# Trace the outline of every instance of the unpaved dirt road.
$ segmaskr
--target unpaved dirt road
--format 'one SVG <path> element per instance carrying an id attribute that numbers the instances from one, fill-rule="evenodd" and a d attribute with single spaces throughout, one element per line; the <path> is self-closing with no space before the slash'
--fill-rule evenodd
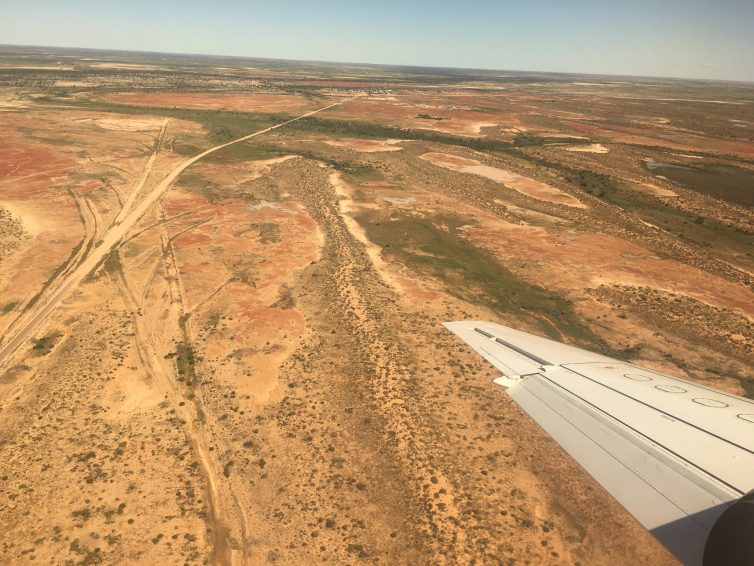
<path id="1" fill-rule="evenodd" d="M 149 158 L 141 172 L 138 180 L 112 224 L 117 224 L 121 222 L 132 207 L 134 203 L 141 191 L 147 179 L 161 147 L 168 125 L 168 120 L 165 120 L 156 140 L 152 151 Z"/>
<path id="2" fill-rule="evenodd" d="M 120 221 L 116 221 L 110 229 L 105 233 L 100 242 L 80 264 L 76 269 L 67 274 L 52 293 L 38 302 L 32 314 L 4 339 L 4 343 L 0 349 L 0 367 L 3 367 L 20 346 L 31 338 L 36 331 L 47 318 L 78 285 L 90 273 L 94 270 L 137 224 L 140 220 L 165 193 L 181 174 L 190 166 L 205 157 L 228 146 L 254 138 L 291 123 L 311 116 L 347 102 L 350 98 L 337 102 L 286 121 L 209 149 L 180 163 L 161 181 L 157 184 L 136 205 L 130 197 L 124 207 L 125 213 L 119 214 Z M 134 190 L 140 190 L 143 183 L 141 179 Z M 52 280 L 51 287 L 57 283 Z"/>

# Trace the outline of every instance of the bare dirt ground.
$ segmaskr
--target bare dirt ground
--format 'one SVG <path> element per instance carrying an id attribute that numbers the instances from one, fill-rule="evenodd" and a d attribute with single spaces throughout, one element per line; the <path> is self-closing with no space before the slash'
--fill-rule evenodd
<path id="1" fill-rule="evenodd" d="M 470 318 L 498 321 L 737 393 L 752 395 L 754 352 L 754 213 L 745 206 L 652 173 L 645 160 L 692 167 L 737 167 L 749 172 L 750 130 L 735 125 L 754 123 L 749 93 L 707 84 L 573 81 L 564 78 L 414 75 L 389 69 L 277 66 L 259 61 L 213 60 L 184 70 L 185 61 L 97 57 L 68 59 L 62 72 L 53 53 L 0 65 L 0 473 L 0 558 L 7 564 L 363 564 L 544 564 L 673 563 L 673 559 L 496 386 L 492 368 L 442 328 L 443 321 Z"/>
<path id="2" fill-rule="evenodd" d="M 353 150 L 362 153 L 369 153 L 389 151 L 399 151 L 404 148 L 399 146 L 400 140 L 387 140 L 383 141 L 350 139 L 344 140 L 334 140 L 325 142 L 329 145 Z"/>
<path id="3" fill-rule="evenodd" d="M 528 196 L 553 203 L 582 208 L 587 206 L 574 197 L 542 182 L 519 175 L 515 173 L 484 165 L 475 160 L 442 153 L 428 153 L 420 156 L 420 158 L 440 166 L 456 171 L 478 175 L 506 185 Z"/>
<path id="4" fill-rule="evenodd" d="M 344 108 L 335 112 L 336 116 L 348 119 L 364 120 L 367 116 L 369 120 L 383 121 L 408 127 L 417 128 L 466 136 L 478 136 L 483 134 L 483 128 L 496 126 L 499 122 L 493 119 L 499 117 L 465 106 L 460 106 L 441 98 L 422 96 L 400 96 L 389 99 L 367 98 L 358 101 L 349 108 Z"/>
<path id="5" fill-rule="evenodd" d="M 567 147 L 566 151 L 591 153 L 602 154 L 609 153 L 609 149 L 601 144 L 591 144 L 586 146 L 577 146 Z"/>

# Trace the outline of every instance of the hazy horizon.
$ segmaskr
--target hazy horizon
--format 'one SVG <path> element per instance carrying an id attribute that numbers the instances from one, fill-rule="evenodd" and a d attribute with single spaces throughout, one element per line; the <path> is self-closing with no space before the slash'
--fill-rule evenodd
<path id="1" fill-rule="evenodd" d="M 0 37 L 5 45 L 90 49 L 396 66 L 741 81 L 754 82 L 754 43 L 749 28 L 754 19 L 754 3 L 738 0 L 718 2 L 672 0 L 659 6 L 644 0 L 619 7 L 591 0 L 580 0 L 566 5 L 548 0 L 523 6 L 515 3 L 477 0 L 460 7 L 452 2 L 419 0 L 407 5 L 391 0 L 376 6 L 357 6 L 335 0 L 326 0 L 314 6 L 298 0 L 286 0 L 272 5 L 256 2 L 227 1 L 213 5 L 200 1 L 149 3 L 140 0 L 124 5 L 111 5 L 85 0 L 73 0 L 63 5 L 46 0 L 10 1 L 0 8 Z"/>
<path id="2" fill-rule="evenodd" d="M 40 50 L 57 50 L 86 51 L 94 53 L 119 53 L 136 56 L 141 55 L 153 55 L 181 57 L 205 57 L 209 59 L 233 59 L 255 61 L 270 61 L 313 64 L 353 66 L 383 67 L 393 69 L 426 69 L 495 73 L 509 73 L 553 75 L 564 75 L 590 77 L 632 78 L 641 79 L 655 79 L 741 83 L 748 84 L 754 83 L 754 79 L 719 79 L 699 77 L 691 77 L 655 75 L 637 75 L 621 74 L 538 70 L 505 68 L 461 67 L 434 65 L 419 65 L 365 62 L 360 61 L 308 59 L 298 59 L 267 57 L 259 57 L 252 55 L 237 55 L 233 54 L 143 50 L 51 45 L 13 44 L 0 43 L 0 48 L 10 48 L 14 49 L 25 48 Z"/>

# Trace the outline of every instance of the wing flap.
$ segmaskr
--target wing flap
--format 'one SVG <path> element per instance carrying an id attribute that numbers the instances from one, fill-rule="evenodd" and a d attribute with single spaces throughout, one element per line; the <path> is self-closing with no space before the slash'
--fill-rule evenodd
<path id="1" fill-rule="evenodd" d="M 507 347 L 496 340 L 497 336 L 486 329 L 484 323 L 462 322 L 445 323 L 446 327 L 458 336 L 507 377 L 516 377 L 520 375 L 525 375 L 541 371 L 542 364 L 533 358 L 525 355 L 520 352 Z"/>
<path id="2" fill-rule="evenodd" d="M 478 321 L 458 321 L 444 323 L 445 327 L 465 341 L 506 376 L 513 377 L 536 373 L 546 366 L 567 363 L 581 363 L 609 361 L 616 361 L 611 358 L 493 323 Z"/>

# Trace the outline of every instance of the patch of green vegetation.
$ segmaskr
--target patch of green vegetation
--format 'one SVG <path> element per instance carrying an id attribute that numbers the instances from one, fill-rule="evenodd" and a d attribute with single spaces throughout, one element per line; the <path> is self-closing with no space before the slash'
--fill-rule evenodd
<path id="1" fill-rule="evenodd" d="M 354 180 L 362 182 L 377 181 L 382 179 L 383 177 L 379 170 L 371 165 L 349 162 L 337 162 L 335 168 L 346 175 L 346 180 Z"/>
<path id="2" fill-rule="evenodd" d="M 372 165 L 344 159 L 336 159 L 324 154 L 311 149 L 297 149 L 290 151 L 302 157 L 325 163 L 340 172 L 343 173 L 346 181 L 363 182 L 378 181 L 383 179 L 383 175 L 378 168 Z"/>
<path id="3" fill-rule="evenodd" d="M 200 147 L 186 141 L 187 140 L 179 139 L 172 142 L 171 148 L 174 153 L 184 156 L 193 156 L 198 154 L 202 152 L 205 148 Z"/>
<path id="4" fill-rule="evenodd" d="M 75 140 L 70 138 L 60 137 L 53 137 L 41 135 L 31 128 L 27 127 L 21 127 L 17 130 L 28 138 L 35 141 L 50 145 L 57 145 L 75 147 L 79 143 Z"/>
<path id="5" fill-rule="evenodd" d="M 248 267 L 237 270 L 234 274 L 235 278 L 242 283 L 254 287 L 255 283 L 254 273 L 252 269 Z"/>
<path id="6" fill-rule="evenodd" d="M 33 306 L 41 297 L 45 289 L 71 264 L 84 243 L 84 238 L 72 249 L 68 259 L 57 267 L 43 285 L 39 292 L 32 297 L 24 307 L 24 312 Z"/>
<path id="7" fill-rule="evenodd" d="M 113 274 L 119 272 L 122 268 L 122 264 L 118 248 L 108 254 L 104 260 L 103 265 L 103 271 L 109 274 Z"/>
<path id="8" fill-rule="evenodd" d="M 741 254 L 751 255 L 751 251 L 754 247 L 754 234 L 743 229 L 730 226 L 712 218 L 702 216 L 665 204 L 662 200 L 624 185 L 611 176 L 584 170 L 566 172 L 565 179 L 587 192 L 623 209 L 636 214 L 644 221 L 662 228 L 684 240 L 702 247 L 713 248 L 719 253 L 724 254 L 726 250 L 733 250 Z"/>
<path id="9" fill-rule="evenodd" d="M 39 339 L 33 339 L 32 355 L 39 357 L 45 356 L 50 353 L 62 335 L 60 332 L 55 331 Z"/>
<path id="10" fill-rule="evenodd" d="M 423 119 L 441 121 L 445 119 L 443 117 L 435 116 L 428 114 L 424 113 L 416 116 L 418 118 Z"/>
<path id="11" fill-rule="evenodd" d="M 661 175 L 673 182 L 690 189 L 727 201 L 749 207 L 754 206 L 754 172 L 734 166 L 716 163 L 712 163 L 690 166 L 652 162 L 644 162 L 647 169 L 655 175 Z"/>
<path id="12" fill-rule="evenodd" d="M 250 161 L 267 160 L 277 158 L 292 153 L 274 144 L 257 142 L 253 140 L 249 140 L 251 141 L 239 143 L 224 149 L 220 155 L 212 154 L 206 158 L 209 161 L 227 160 Z"/>
<path id="13" fill-rule="evenodd" d="M 83 509 L 76 510 L 72 512 L 71 511 L 71 516 L 81 518 L 84 520 L 88 520 L 91 516 L 91 510 L 87 508 L 81 508 Z"/>
<path id="14" fill-rule="evenodd" d="M 33 136 L 33 140 L 41 142 L 45 144 L 70 147 L 74 147 L 80 143 L 72 138 L 58 137 Z"/>
<path id="15" fill-rule="evenodd" d="M 500 313 L 512 313 L 518 316 L 524 315 L 550 337 L 560 339 L 560 332 L 585 345 L 598 346 L 603 351 L 610 348 L 583 324 L 575 313 L 570 302 L 543 288 L 523 281 L 502 265 L 491 253 L 472 246 L 461 236 L 460 227 L 474 223 L 473 220 L 454 215 L 438 215 L 430 218 L 412 216 L 399 210 L 386 213 L 367 211 L 355 217 L 366 231 L 368 237 L 401 263 L 443 282 L 450 293 L 463 300 L 485 306 Z"/>
<path id="16" fill-rule="evenodd" d="M 6 314 L 14 310 L 20 303 L 21 302 L 17 300 L 13 300 L 6 303 L 0 307 L 0 311 L 4 314 Z"/>
<path id="17" fill-rule="evenodd" d="M 418 129 L 408 129 L 366 121 L 329 119 L 314 116 L 293 123 L 286 127 L 290 131 L 323 135 L 329 137 L 348 137 L 368 139 L 405 139 L 432 142 L 466 147 L 481 151 L 506 151 L 512 148 L 511 143 L 498 140 L 460 136 Z"/>
<path id="18" fill-rule="evenodd" d="M 23 374 L 31 369 L 30 367 L 24 364 L 20 364 L 10 368 L 0 375 L 0 384 L 9 384 L 13 383 L 19 379 Z"/>
<path id="19" fill-rule="evenodd" d="M 254 113 L 233 111 L 175 108 L 131 105 L 97 101 L 78 100 L 72 101 L 59 101 L 72 108 L 114 113 L 123 115 L 146 114 L 196 122 L 205 127 L 209 133 L 212 145 L 228 142 L 246 135 L 283 122 L 293 117 L 283 113 Z M 207 160 L 233 160 L 266 159 L 284 154 L 270 144 L 257 144 L 253 140 L 247 143 L 235 144 L 212 154 Z M 173 150 L 179 153 L 194 155 L 202 150 L 183 141 L 173 144 Z"/>
<path id="20" fill-rule="evenodd" d="M 548 142 L 546 138 L 530 133 L 526 132 L 524 133 L 520 133 L 515 136 L 513 143 L 514 146 L 521 147 L 541 146 Z"/>
<path id="21" fill-rule="evenodd" d="M 601 198 L 606 197 L 609 192 L 615 191 L 617 185 L 614 179 L 610 176 L 587 170 L 574 170 L 566 173 L 565 178 L 567 181 L 579 187 L 586 192 L 590 194 Z"/>
<path id="22" fill-rule="evenodd" d="M 196 360 L 194 351 L 190 344 L 183 342 L 178 342 L 176 345 L 176 351 L 165 356 L 169 358 L 175 357 L 176 361 L 176 365 L 178 374 L 181 378 L 186 380 L 187 384 L 192 385 L 196 377 L 195 368 Z"/>
<path id="23" fill-rule="evenodd" d="M 236 196 L 235 192 L 224 186 L 194 171 L 188 170 L 182 174 L 178 182 L 181 187 L 188 189 L 203 196 L 212 204 L 218 203 L 226 199 Z"/>
<path id="24" fill-rule="evenodd" d="M 229 461 L 224 465 L 223 474 L 226 478 L 230 477 L 231 471 L 234 465 L 234 461 Z"/>
<path id="25" fill-rule="evenodd" d="M 183 337 L 182 341 L 176 343 L 176 351 L 171 353 L 166 356 L 168 358 L 175 357 L 176 361 L 177 372 L 179 376 L 179 381 L 185 381 L 186 385 L 193 386 L 197 383 L 198 379 L 196 369 L 197 357 L 191 342 L 187 326 L 187 322 L 191 314 L 184 313 L 180 315 L 178 322 Z"/>
<path id="26" fill-rule="evenodd" d="M 273 308 L 288 309 L 292 309 L 295 305 L 295 300 L 291 291 L 287 286 L 279 288 L 279 297 L 277 301 L 272 305 Z"/>

